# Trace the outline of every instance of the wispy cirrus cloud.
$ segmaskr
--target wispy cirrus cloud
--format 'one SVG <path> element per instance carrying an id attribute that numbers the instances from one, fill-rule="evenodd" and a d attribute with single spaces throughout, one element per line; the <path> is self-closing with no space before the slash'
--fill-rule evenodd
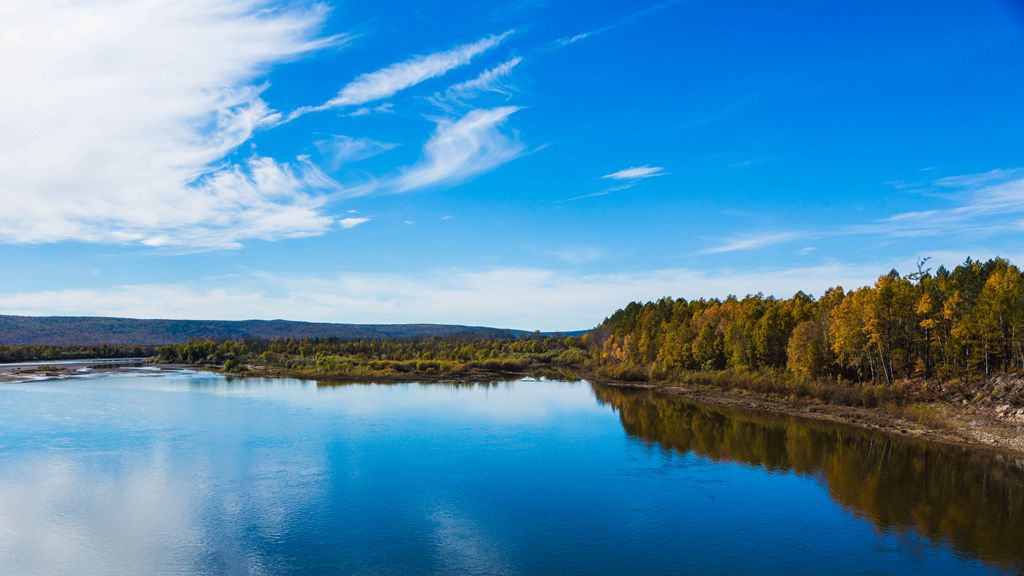
<path id="1" fill-rule="evenodd" d="M 448 185 L 458 183 L 502 165 L 520 156 L 525 150 L 525 145 L 516 138 L 502 133 L 501 128 L 508 118 L 521 108 L 512 106 L 473 110 L 458 119 L 440 119 L 433 134 L 424 146 L 422 159 L 417 163 L 403 170 L 385 185 L 386 190 L 399 193 L 444 184 Z"/>
<path id="2" fill-rule="evenodd" d="M 928 183 L 917 183 L 914 190 L 946 201 L 953 205 L 933 209 L 902 212 L 863 223 L 837 225 L 831 228 L 809 228 L 799 231 L 769 232 L 757 235 L 738 235 L 719 239 L 719 245 L 703 250 L 701 254 L 714 254 L 758 249 L 798 239 L 814 239 L 851 237 L 875 240 L 918 238 L 937 238 L 936 251 L 944 250 L 943 242 L 952 241 L 962 246 L 981 238 L 1024 233 L 1024 169 L 1001 169 L 980 173 L 941 178 Z"/>
<path id="3" fill-rule="evenodd" d="M 475 78 L 455 84 L 443 92 L 436 93 L 427 100 L 442 108 L 448 110 L 457 105 L 464 105 L 469 100 L 482 93 L 488 92 L 506 95 L 510 92 L 506 80 L 516 66 L 521 63 L 522 58 L 515 57 L 491 68 L 486 69 Z"/>
<path id="4" fill-rule="evenodd" d="M 339 220 L 338 223 L 342 229 L 352 229 L 358 226 L 370 221 L 370 218 L 366 217 L 347 217 Z"/>
<path id="5" fill-rule="evenodd" d="M 639 166 L 631 167 L 604 175 L 601 177 L 605 179 L 622 180 L 636 180 L 660 176 L 668 174 L 663 167 L 645 165 Z"/>
<path id="6" fill-rule="evenodd" d="M 522 61 L 522 57 L 514 57 L 491 68 L 487 69 L 475 78 L 452 86 L 450 90 L 454 95 L 467 95 L 478 92 L 494 92 L 507 95 L 508 91 L 502 82 Z"/>
<path id="7" fill-rule="evenodd" d="M 615 192 L 632 188 L 645 179 L 661 176 L 669 174 L 663 167 L 646 165 L 641 165 L 623 169 L 601 176 L 602 179 L 617 181 L 618 183 L 598 191 L 583 194 L 555 201 L 554 204 L 563 204 L 607 196 Z"/>
<path id="8" fill-rule="evenodd" d="M 562 204 L 574 202 L 587 199 L 603 197 L 608 195 L 617 189 L 606 189 L 599 191 L 580 195 L 572 197 L 554 201 L 553 204 Z M 628 187 L 617 187 L 618 190 L 629 188 Z"/>
<path id="9" fill-rule="evenodd" d="M 174 2 L 170 0 L 73 2 L 37 0 L 29 10 L 21 3 L 0 3 L 0 66 L 5 74 L 0 96 L 0 202 L 5 206 L 0 225 L 0 243 L 38 243 L 65 241 L 136 243 L 154 246 L 235 247 L 248 238 L 276 239 L 323 233 L 332 221 L 323 214 L 322 191 L 335 185 L 305 160 L 283 161 L 260 157 L 225 165 L 225 156 L 250 139 L 255 130 L 274 124 L 281 117 L 260 98 L 266 86 L 261 79 L 270 67 L 319 49 L 344 43 L 346 36 L 318 36 L 327 13 L 322 4 L 279 5 L 263 0 Z"/>
<path id="10" fill-rule="evenodd" d="M 489 36 L 468 44 L 464 44 L 449 50 L 411 58 L 376 71 L 362 74 L 341 89 L 335 97 L 320 105 L 302 107 L 289 114 L 288 121 L 312 112 L 336 108 L 358 106 L 391 97 L 401 91 L 433 78 L 441 76 L 454 69 L 468 64 L 477 56 L 496 46 L 514 32 L 510 30 L 501 34 Z"/>
<path id="11" fill-rule="evenodd" d="M 333 170 L 351 162 L 355 162 L 373 157 L 396 148 L 397 144 L 378 141 L 370 138 L 355 138 L 345 135 L 331 135 L 333 136 L 316 141 L 315 145 L 325 159 L 329 168 Z"/>
<path id="12" fill-rule="evenodd" d="M 998 169 L 982 173 L 954 176 L 937 179 L 925 190 L 955 203 L 954 206 L 927 210 L 902 212 L 872 223 L 850 227 L 844 232 L 852 234 L 883 234 L 894 237 L 907 237 L 992 234 L 1015 231 L 1024 232 L 1021 221 L 1024 216 L 1024 169 Z"/>
<path id="13" fill-rule="evenodd" d="M 350 117 L 362 117 L 383 114 L 390 114 L 394 112 L 393 102 L 386 102 L 372 107 L 368 106 L 360 107 L 349 114 Z"/>
<path id="14" fill-rule="evenodd" d="M 568 46 L 587 39 L 616 29 L 622 26 L 635 23 L 657 12 L 670 7 L 680 2 L 680 0 L 669 0 L 630 14 L 603 26 L 590 30 L 574 34 L 560 38 L 549 44 L 545 49 L 549 50 Z"/>

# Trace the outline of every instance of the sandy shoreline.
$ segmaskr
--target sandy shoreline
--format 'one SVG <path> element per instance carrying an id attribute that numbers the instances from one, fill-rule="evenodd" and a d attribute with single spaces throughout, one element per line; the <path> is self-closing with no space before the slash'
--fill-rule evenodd
<path id="1" fill-rule="evenodd" d="M 159 370 L 189 369 L 189 366 L 164 364 L 149 364 L 146 358 L 117 358 L 115 359 L 95 359 L 48 361 L 31 361 L 0 364 L 0 384 L 6 384 L 40 381 L 65 379 L 87 375 L 115 373 L 142 368 L 151 368 Z"/>

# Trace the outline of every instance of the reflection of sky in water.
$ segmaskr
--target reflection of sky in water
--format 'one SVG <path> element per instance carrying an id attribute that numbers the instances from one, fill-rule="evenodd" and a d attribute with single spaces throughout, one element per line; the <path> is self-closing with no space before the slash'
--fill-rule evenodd
<path id="1" fill-rule="evenodd" d="M 0 367 L 44 366 L 42 365 L 51 366 L 55 365 L 60 366 L 87 365 L 109 365 L 128 364 L 145 362 L 148 358 L 133 358 L 129 359 L 115 358 L 85 359 L 34 361 L 6 362 L 0 362 Z M 150 368 L 157 369 L 155 366 Z"/>
<path id="2" fill-rule="evenodd" d="M 136 374 L 10 385 L 0 388 L 0 574 L 395 574 L 418 573 L 475 574 L 557 573 L 561 574 L 794 572 L 799 573 L 983 573 L 983 566 L 903 531 L 883 535 L 833 502 L 816 479 L 664 451 L 627 436 L 609 406 L 599 405 L 585 383 L 523 382 L 474 387 L 403 385 L 357 385 L 326 387 L 303 381 L 226 380 L 208 373 L 155 377 Z"/>

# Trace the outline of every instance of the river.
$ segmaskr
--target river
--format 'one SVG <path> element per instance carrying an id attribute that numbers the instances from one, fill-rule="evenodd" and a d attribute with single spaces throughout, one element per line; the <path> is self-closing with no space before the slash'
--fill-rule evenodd
<path id="1" fill-rule="evenodd" d="M 789 417 L 722 409 L 653 393 L 572 382 L 524 380 L 492 384 L 324 384 L 288 379 L 228 379 L 207 372 L 123 370 L 74 378 L 0 385 L 0 573 L 14 575 L 275 574 L 989 574 L 1016 573 L 1024 567 L 1024 467 L 1012 458 Z"/>

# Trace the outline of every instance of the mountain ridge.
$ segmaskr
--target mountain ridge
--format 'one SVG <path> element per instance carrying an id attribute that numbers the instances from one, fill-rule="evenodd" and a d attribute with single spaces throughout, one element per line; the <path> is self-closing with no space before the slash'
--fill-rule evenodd
<path id="1" fill-rule="evenodd" d="M 453 324 L 412 323 L 408 324 L 363 324 L 296 321 L 279 319 L 271 320 L 212 320 L 144 319 L 92 316 L 34 316 L 0 315 L 0 345 L 82 345 L 123 344 L 157 345 L 179 343 L 195 338 L 226 339 L 260 338 L 279 339 L 339 338 L 344 339 L 393 339 L 427 337 L 481 337 L 520 338 L 533 334 L 524 330 Z M 574 331 L 563 334 L 570 335 L 582 332 Z"/>

